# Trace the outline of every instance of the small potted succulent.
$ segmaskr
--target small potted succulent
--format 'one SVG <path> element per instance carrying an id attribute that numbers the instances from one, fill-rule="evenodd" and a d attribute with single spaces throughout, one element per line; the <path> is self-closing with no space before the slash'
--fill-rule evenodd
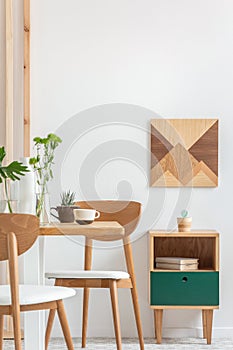
<path id="1" fill-rule="evenodd" d="M 187 232 L 191 231 L 192 219 L 193 218 L 188 216 L 188 211 L 186 210 L 182 210 L 181 213 L 181 217 L 179 217 L 177 218 L 178 230 L 180 232 Z"/>
<path id="2" fill-rule="evenodd" d="M 56 211 L 58 214 L 58 216 L 54 214 L 51 211 L 51 215 L 56 218 L 62 223 L 67 223 L 74 222 L 74 216 L 73 211 L 74 209 L 78 209 L 79 207 L 74 204 L 75 196 L 75 192 L 72 192 L 69 190 L 64 192 L 60 194 L 61 200 L 61 205 L 56 207 L 52 207 L 51 210 L 56 210 Z"/>

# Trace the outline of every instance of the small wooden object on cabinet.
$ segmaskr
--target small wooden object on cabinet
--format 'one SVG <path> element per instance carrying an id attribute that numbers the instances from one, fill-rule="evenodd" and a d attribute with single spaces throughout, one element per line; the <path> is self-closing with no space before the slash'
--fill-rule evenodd
<path id="1" fill-rule="evenodd" d="M 158 345 L 162 342 L 162 321 L 164 309 L 198 309 L 202 310 L 203 333 L 203 338 L 207 339 L 207 344 L 211 344 L 213 314 L 213 310 L 219 308 L 219 234 L 215 231 L 198 230 L 187 233 L 163 231 L 150 231 L 150 307 L 154 310 L 155 330 Z M 156 269 L 155 257 L 182 257 L 199 258 L 199 269 L 191 271 L 180 271 L 174 270 Z"/>

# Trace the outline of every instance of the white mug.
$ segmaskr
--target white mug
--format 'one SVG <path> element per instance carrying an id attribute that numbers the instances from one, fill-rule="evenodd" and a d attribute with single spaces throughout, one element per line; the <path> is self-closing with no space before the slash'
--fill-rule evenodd
<path id="1" fill-rule="evenodd" d="M 100 217 L 100 212 L 99 212 L 94 209 L 83 209 L 79 208 L 81 209 L 74 209 L 73 211 L 75 220 L 77 223 L 82 225 L 91 224 L 95 219 Z"/>

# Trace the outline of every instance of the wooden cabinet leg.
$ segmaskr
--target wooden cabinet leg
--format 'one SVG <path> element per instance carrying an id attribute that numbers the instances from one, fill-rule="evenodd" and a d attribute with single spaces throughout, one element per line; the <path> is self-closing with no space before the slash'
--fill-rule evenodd
<path id="1" fill-rule="evenodd" d="M 203 332 L 203 338 L 206 339 L 206 315 L 205 310 L 202 310 L 202 318 Z"/>
<path id="2" fill-rule="evenodd" d="M 155 339 L 157 339 L 156 328 L 156 313 L 154 309 L 154 333 Z"/>
<path id="3" fill-rule="evenodd" d="M 163 309 L 155 309 L 154 312 L 155 327 L 155 331 L 157 340 L 157 344 L 161 344 L 162 340 L 162 325 L 163 313 Z"/>
<path id="4" fill-rule="evenodd" d="M 212 332 L 212 328 L 213 314 L 213 310 L 205 310 L 206 324 L 206 332 L 207 344 L 211 344 Z"/>

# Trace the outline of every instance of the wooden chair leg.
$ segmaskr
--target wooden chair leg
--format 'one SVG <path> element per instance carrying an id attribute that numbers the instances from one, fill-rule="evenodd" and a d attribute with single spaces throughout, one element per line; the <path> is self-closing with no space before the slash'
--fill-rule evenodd
<path id="1" fill-rule="evenodd" d="M 122 350 L 121 335 L 120 324 L 120 320 L 118 304 L 118 297 L 116 280 L 112 280 L 110 284 L 110 290 L 112 306 L 113 315 L 115 334 L 116 338 L 117 350 Z"/>
<path id="2" fill-rule="evenodd" d="M 55 316 L 56 310 L 57 309 L 51 309 L 49 312 L 49 314 L 47 324 L 45 338 L 45 349 L 47 350 L 51 334 L 53 324 Z"/>
<path id="3" fill-rule="evenodd" d="M 88 288 L 84 288 L 83 299 L 83 312 L 82 331 L 82 348 L 85 348 L 86 346 L 87 331 L 88 319 L 88 313 L 89 299 L 90 289 Z M 84 266 L 84 270 L 91 270 L 92 262 L 92 246 L 93 242 L 92 239 L 90 239 L 86 237 L 85 242 L 85 253 Z"/>
<path id="4" fill-rule="evenodd" d="M 163 309 L 156 309 L 154 310 L 155 326 L 157 340 L 157 344 L 161 344 L 162 340 L 162 325 L 163 313 Z"/>
<path id="5" fill-rule="evenodd" d="M 136 323 L 138 334 L 140 345 L 140 349 L 143 350 L 144 350 L 144 341 L 143 337 L 141 321 L 140 314 L 140 310 L 138 300 L 137 291 L 135 287 L 134 286 L 131 290 L 131 292 L 133 303 L 134 310 Z"/>
<path id="6" fill-rule="evenodd" d="M 206 315 L 205 310 L 202 310 L 202 318 L 203 332 L 203 338 L 206 339 Z"/>
<path id="7" fill-rule="evenodd" d="M 3 341 L 4 325 L 4 316 L 2 315 L 0 315 L 0 350 L 4 349 L 3 348 Z"/>
<path id="8" fill-rule="evenodd" d="M 63 332 L 66 343 L 68 350 L 74 350 L 74 348 L 70 331 L 64 307 L 63 301 L 62 300 L 58 300 L 60 301 L 57 301 L 57 309 L 58 315 Z"/>
<path id="9" fill-rule="evenodd" d="M 130 275 L 133 288 L 132 287 L 131 292 L 133 303 L 135 316 L 140 346 L 140 350 L 144 350 L 144 342 L 140 314 L 140 310 L 138 300 L 136 283 L 136 279 L 134 269 L 133 257 L 132 248 L 129 237 L 128 237 L 123 240 L 125 256 L 127 267 L 128 272 Z"/>
<path id="10" fill-rule="evenodd" d="M 21 339 L 21 335 L 20 318 L 20 311 L 18 310 L 13 310 L 13 315 L 12 313 L 13 321 L 14 336 L 15 350 L 22 350 Z"/>
<path id="11" fill-rule="evenodd" d="M 11 315 L 13 318 L 14 340 L 15 346 L 15 350 L 22 350 L 21 339 L 20 315 L 19 295 L 18 280 L 18 263 L 17 254 L 18 250 L 17 241 L 15 234 L 11 232 L 7 234 L 7 246 L 8 250 L 9 268 L 10 283 L 11 297 L 12 306 L 11 309 Z"/>
<path id="12" fill-rule="evenodd" d="M 212 328 L 213 314 L 213 310 L 209 309 L 211 310 L 205 310 L 206 318 L 206 332 L 207 344 L 211 344 L 212 332 Z"/>
<path id="13" fill-rule="evenodd" d="M 86 346 L 87 331 L 88 319 L 88 313 L 89 299 L 90 289 L 88 288 L 84 288 L 83 299 L 83 313 L 82 330 L 82 348 L 85 348 Z"/>

